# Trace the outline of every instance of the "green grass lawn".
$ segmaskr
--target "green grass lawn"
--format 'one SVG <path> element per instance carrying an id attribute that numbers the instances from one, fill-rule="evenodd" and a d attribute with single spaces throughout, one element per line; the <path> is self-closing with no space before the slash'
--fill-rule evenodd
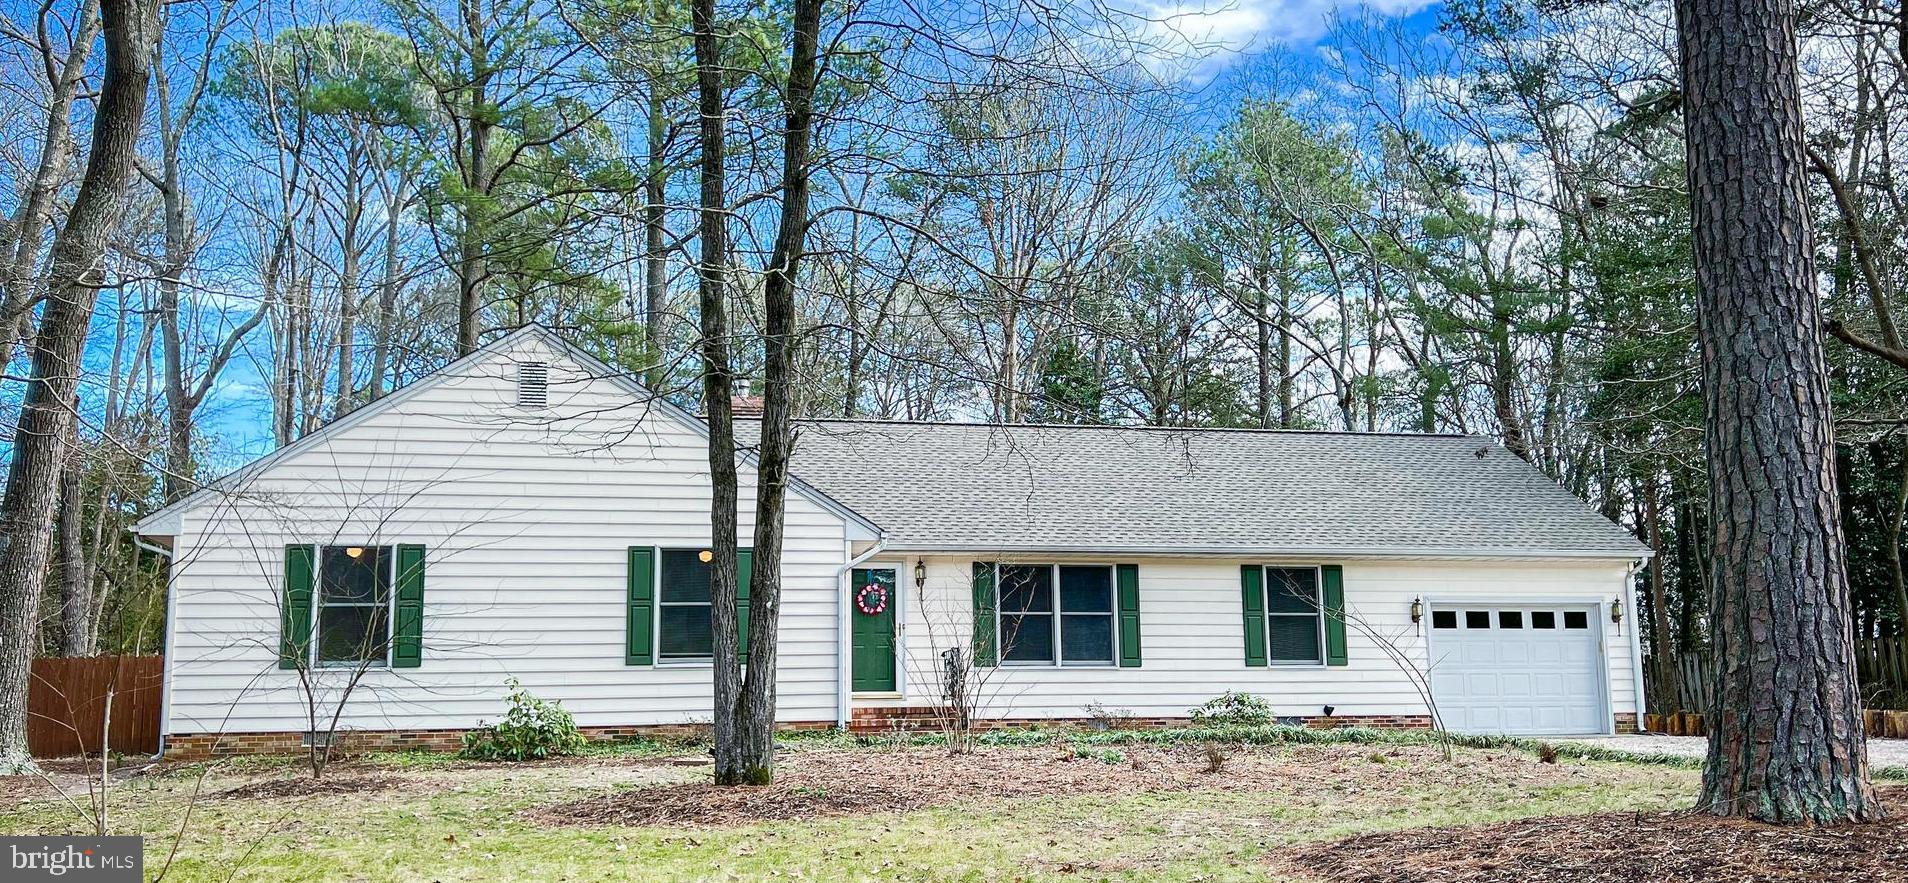
<path id="1" fill-rule="evenodd" d="M 1412 826 L 1474 824 L 1522 817 L 1687 806 L 1695 790 L 1695 773 L 1687 768 L 1568 757 L 1550 766 L 1517 749 L 1459 749 L 1453 761 L 1422 745 L 1269 745 L 1237 749 L 1227 772 L 1211 774 L 1211 788 L 981 800 L 948 794 L 949 804 L 912 811 L 725 826 L 595 827 L 552 825 L 526 817 L 523 811 L 626 789 L 697 781 L 708 768 L 669 764 L 653 744 L 592 752 L 588 757 L 521 765 L 470 765 L 428 755 L 382 755 L 352 761 L 327 774 L 335 780 L 381 776 L 386 786 L 352 793 L 249 797 L 218 796 L 232 788 L 308 776 L 290 762 L 251 761 L 175 768 L 118 782 L 112 793 L 113 832 L 146 835 L 148 874 L 171 864 L 166 880 L 682 880 L 771 879 L 840 881 L 1143 880 L 1200 881 L 1267 879 L 1266 853 L 1288 844 Z M 84 833 L 86 821 L 42 789 L 0 791 L 0 834 Z M 866 746 L 852 760 L 872 778 L 907 778 L 911 754 Z M 1077 763 L 1115 765 L 1134 755 L 1187 767 L 1198 748 L 1141 746 Z M 1057 760 L 1054 748 L 1000 748 L 986 751 L 1020 752 L 1030 776 Z M 797 745 L 782 754 L 793 765 L 804 751 L 842 751 L 842 744 Z"/>

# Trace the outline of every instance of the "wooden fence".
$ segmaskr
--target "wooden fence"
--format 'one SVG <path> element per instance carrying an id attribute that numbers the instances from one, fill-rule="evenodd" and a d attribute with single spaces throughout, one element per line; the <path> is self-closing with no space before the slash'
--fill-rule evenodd
<path id="1" fill-rule="evenodd" d="M 1908 737 L 1908 713 L 1890 709 L 1908 709 L 1908 653 L 1898 637 L 1858 639 L 1855 648 L 1859 682 L 1870 736 Z M 1683 656 L 1678 661 L 1677 695 L 1673 703 L 1653 695 L 1649 699 L 1651 721 L 1645 725 L 1654 731 L 1683 735 L 1701 735 L 1705 730 L 1703 716 L 1710 709 L 1713 696 L 1712 663 L 1706 651 Z M 1645 676 L 1650 677 L 1650 659 L 1645 658 Z"/>
<path id="2" fill-rule="evenodd" d="M 28 706 L 28 739 L 30 752 L 36 757 L 59 757 L 98 753 L 103 731 L 110 751 L 127 754 L 150 754 L 158 751 L 163 673 L 162 656 L 102 656 L 86 658 L 40 658 L 33 661 Z"/>

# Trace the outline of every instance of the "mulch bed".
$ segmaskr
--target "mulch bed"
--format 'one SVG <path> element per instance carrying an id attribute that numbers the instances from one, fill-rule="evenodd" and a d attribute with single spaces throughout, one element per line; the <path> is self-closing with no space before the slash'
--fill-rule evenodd
<path id="1" fill-rule="evenodd" d="M 1231 753 L 1221 772 L 1209 773 L 1203 747 L 1123 748 L 1117 758 L 1075 756 L 1058 748 L 990 749 L 957 757 L 932 747 L 885 753 L 824 751 L 783 753 L 778 757 L 774 784 L 760 787 L 717 787 L 707 782 L 648 786 L 526 811 L 530 819 L 552 825 L 729 825 L 841 815 L 904 812 L 962 801 L 1198 790 L 1273 790 L 1309 787 L 1316 792 L 1384 792 L 1406 763 L 1422 768 L 1436 757 L 1435 749 L 1394 747 L 1374 751 L 1370 746 L 1304 746 L 1286 752 L 1244 749 Z M 1538 763 L 1525 754 L 1468 752 L 1451 762 L 1436 761 L 1439 774 L 1455 781 L 1563 782 L 1587 774 L 1578 769 Z"/>
<path id="2" fill-rule="evenodd" d="M 218 798 L 241 799 L 269 799 L 321 795 L 339 795 L 388 790 L 411 783 L 409 778 L 386 775 L 342 775 L 315 779 L 308 776 L 286 779 L 268 779 L 234 787 L 217 794 Z"/>
<path id="3" fill-rule="evenodd" d="M 1679 883 L 1784 883 L 1875 883 L 1908 880 L 1908 787 L 1880 791 L 1889 819 L 1879 823 L 1835 828 L 1782 827 L 1685 812 L 1657 813 L 1610 813 L 1578 817 L 1542 818 L 1477 828 L 1407 830 L 1297 848 L 1281 854 L 1275 861 L 1332 883 L 1494 883 L 1675 881 Z"/>

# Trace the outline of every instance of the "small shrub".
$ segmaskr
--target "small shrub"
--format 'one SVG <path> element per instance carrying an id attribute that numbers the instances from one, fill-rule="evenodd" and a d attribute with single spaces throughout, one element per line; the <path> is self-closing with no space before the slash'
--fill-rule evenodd
<path id="1" fill-rule="evenodd" d="M 1547 764 L 1555 764 L 1558 762 L 1559 754 L 1558 748 L 1553 744 L 1546 742 L 1542 742 L 1537 747 L 1537 755 L 1539 762 Z"/>
<path id="2" fill-rule="evenodd" d="M 1095 701 L 1083 706 L 1087 729 L 1100 731 L 1125 728 L 1131 721 L 1133 714 L 1130 709 L 1120 708 L 1108 708 L 1103 702 Z"/>
<path id="3" fill-rule="evenodd" d="M 1074 747 L 1066 759 L 1088 759 L 1097 760 L 1108 765 L 1118 765 L 1127 761 L 1124 753 L 1116 749 L 1109 748 L 1103 749 L 1094 749 L 1083 747 Z"/>
<path id="4" fill-rule="evenodd" d="M 1222 772 L 1230 756 L 1231 749 L 1223 743 L 1215 742 L 1209 742 L 1204 745 L 1206 764 L 1203 771 L 1209 774 L 1216 774 Z"/>
<path id="5" fill-rule="evenodd" d="M 480 723 L 479 728 L 463 734 L 461 755 L 466 758 L 484 760 L 523 761 L 572 754 L 581 749 L 586 741 L 577 728 L 573 718 L 558 702 L 544 700 L 532 695 L 513 677 L 506 681 L 510 691 L 507 701 L 509 706 L 502 720 L 493 725 Z"/>
<path id="6" fill-rule="evenodd" d="M 1272 708 L 1264 699 L 1250 694 L 1228 691 L 1190 710 L 1190 717 L 1196 727 L 1252 727 L 1265 726 L 1273 722 Z"/>

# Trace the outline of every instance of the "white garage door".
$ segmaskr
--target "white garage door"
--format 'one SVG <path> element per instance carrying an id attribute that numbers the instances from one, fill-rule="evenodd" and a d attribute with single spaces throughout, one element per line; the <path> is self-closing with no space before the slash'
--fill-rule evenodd
<path id="1" fill-rule="evenodd" d="M 1432 691 L 1445 727 L 1456 732 L 1510 734 L 1588 734 L 1605 732 L 1609 725 L 1605 707 L 1604 666 L 1593 607 L 1452 605 L 1433 607 L 1430 640 Z"/>

